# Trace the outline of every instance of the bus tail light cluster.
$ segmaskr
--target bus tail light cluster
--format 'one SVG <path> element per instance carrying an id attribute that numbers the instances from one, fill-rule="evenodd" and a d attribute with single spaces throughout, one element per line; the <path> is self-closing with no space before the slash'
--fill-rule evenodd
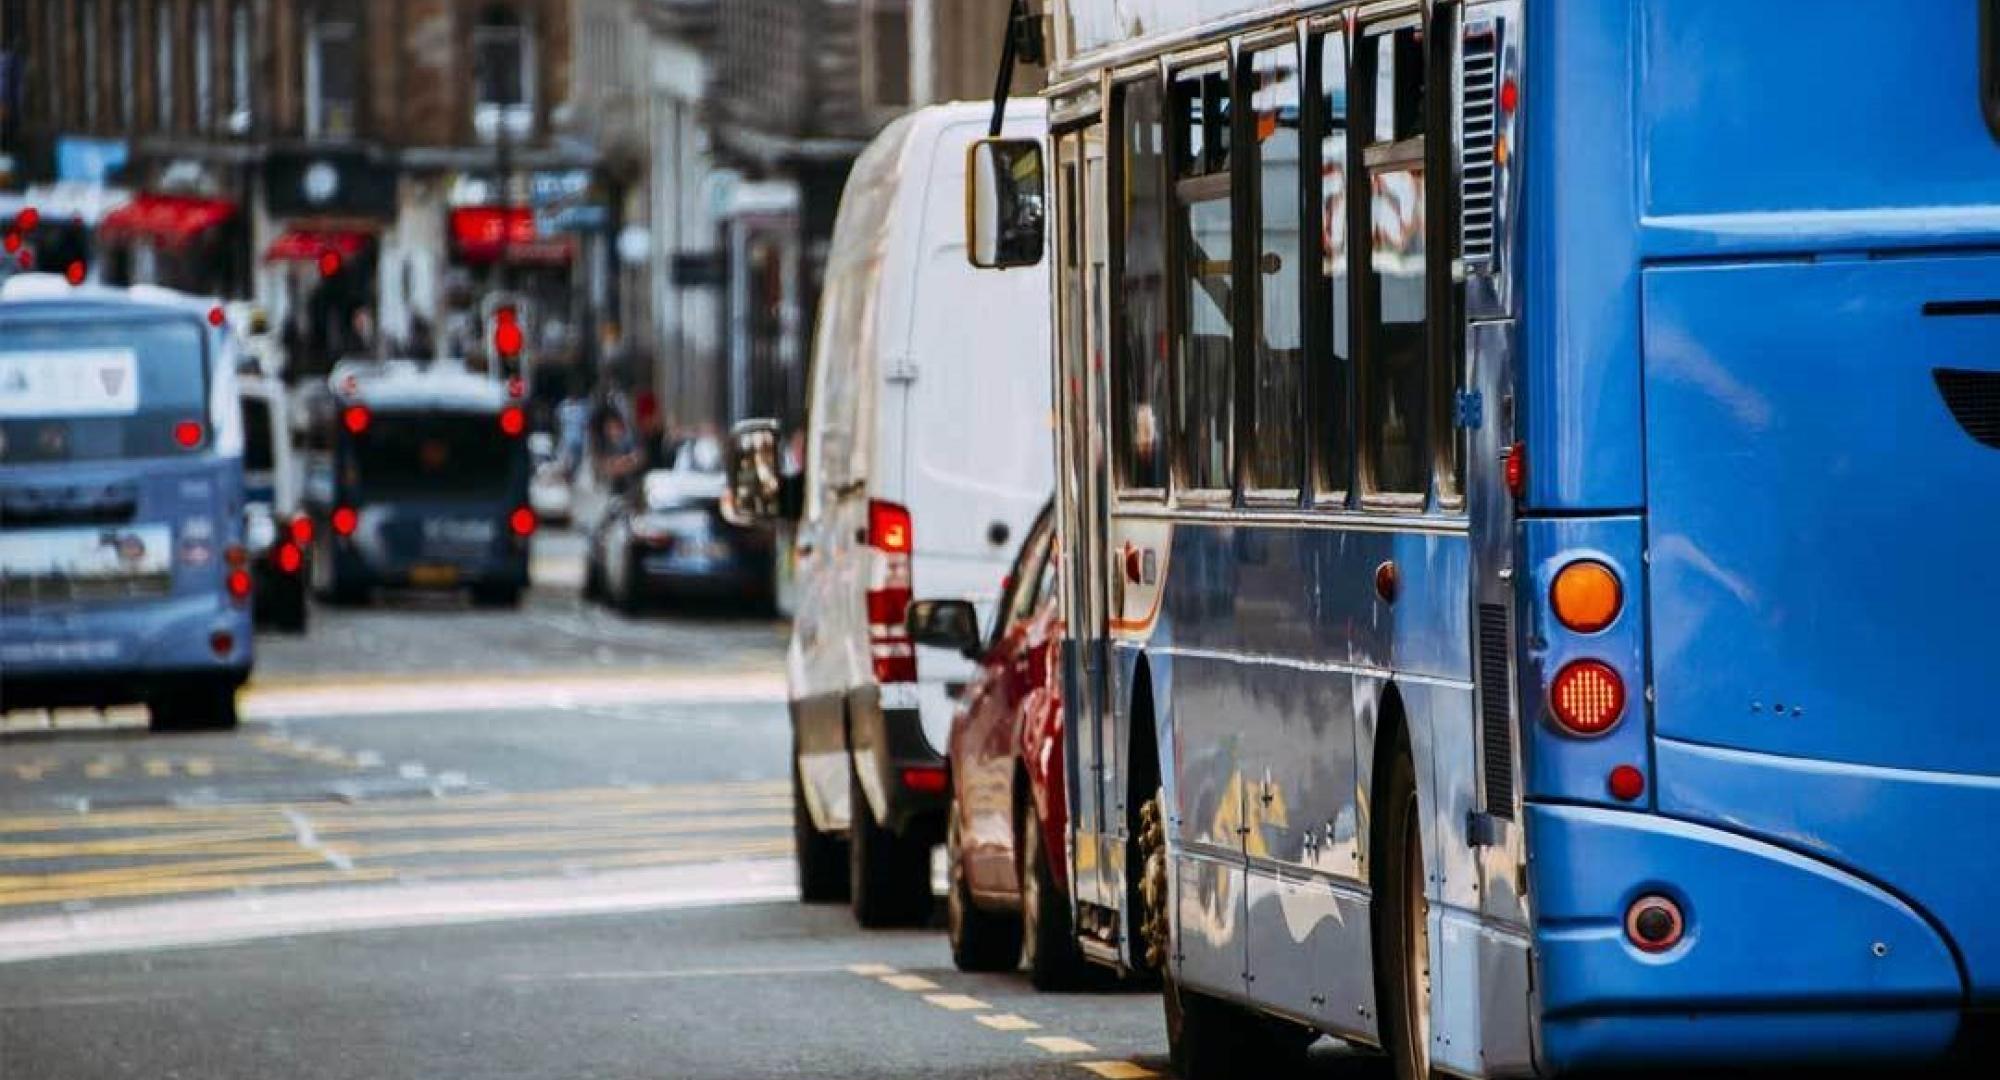
<path id="1" fill-rule="evenodd" d="M 224 552 L 226 570 L 225 587 L 231 599 L 239 604 L 249 599 L 252 589 L 252 577 L 248 567 L 248 551 L 240 545 L 230 545 Z"/>
<path id="2" fill-rule="evenodd" d="M 872 553 L 866 601 L 873 671 L 878 683 L 905 683 L 917 681 L 917 667 L 914 643 L 905 624 L 912 595 L 911 557 L 913 537 L 911 514 L 904 506 L 881 501 L 869 502 L 867 538 Z"/>
<path id="3" fill-rule="evenodd" d="M 1550 707 L 1557 721 L 1568 733 L 1582 737 L 1595 737 L 1610 731 L 1624 715 L 1626 695 L 1623 679 L 1610 665 L 1595 660 L 1581 660 L 1570 663 L 1558 672 L 1550 687 Z"/>

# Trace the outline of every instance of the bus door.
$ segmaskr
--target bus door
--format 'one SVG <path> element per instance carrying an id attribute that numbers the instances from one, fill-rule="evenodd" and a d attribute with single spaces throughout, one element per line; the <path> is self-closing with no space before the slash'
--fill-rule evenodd
<path id="1" fill-rule="evenodd" d="M 1059 344 L 1055 359 L 1059 417 L 1059 482 L 1069 660 L 1066 682 L 1074 898 L 1106 915 L 1116 911 L 1122 891 L 1122 800 L 1117 779 L 1117 736 L 1106 709 L 1110 685 L 1104 569 L 1106 563 L 1105 404 L 1101 387 L 1106 267 L 1105 160 L 1101 129 L 1095 125 L 1056 136 L 1057 180 L 1063 230 L 1056 238 Z M 1087 917 L 1078 927 L 1088 935 L 1094 925 Z"/>

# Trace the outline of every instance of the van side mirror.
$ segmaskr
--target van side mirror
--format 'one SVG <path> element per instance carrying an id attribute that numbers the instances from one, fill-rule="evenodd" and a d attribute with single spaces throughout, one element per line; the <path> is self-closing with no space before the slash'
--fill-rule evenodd
<path id="1" fill-rule="evenodd" d="M 1046 186 L 1041 143 L 1031 139 L 982 139 L 968 148 L 966 196 L 967 200 L 968 258 L 976 268 L 993 269 L 1033 266 L 1042 260 L 1045 246 L 1046 216 Z"/>
<path id="2" fill-rule="evenodd" d="M 906 624 L 912 640 L 919 644 L 951 650 L 975 660 L 980 657 L 982 644 L 976 609 L 971 602 L 960 600 L 924 600 L 912 602 L 908 607 Z"/>
<path id="3" fill-rule="evenodd" d="M 727 484 L 721 508 L 726 521 L 738 526 L 754 526 L 775 522 L 781 516 L 783 487 L 780 469 L 779 424 L 771 418 L 740 421 L 731 431 L 726 442 L 724 468 Z"/>

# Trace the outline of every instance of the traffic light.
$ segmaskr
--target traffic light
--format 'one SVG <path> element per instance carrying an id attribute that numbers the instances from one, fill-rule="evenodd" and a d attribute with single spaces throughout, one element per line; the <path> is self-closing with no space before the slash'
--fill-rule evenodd
<path id="1" fill-rule="evenodd" d="M 491 339 L 495 355 L 509 363 L 517 362 L 524 345 L 524 335 L 516 309 L 512 307 L 500 307 L 493 313 Z"/>

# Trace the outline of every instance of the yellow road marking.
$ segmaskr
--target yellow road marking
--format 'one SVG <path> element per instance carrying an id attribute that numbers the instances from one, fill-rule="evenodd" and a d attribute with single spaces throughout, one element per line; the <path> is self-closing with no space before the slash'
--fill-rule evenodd
<path id="1" fill-rule="evenodd" d="M 87 764 L 84 769 L 85 777 L 92 779 L 106 779 L 123 769 L 124 761 L 123 755 L 106 755 L 98 758 Z"/>
<path id="2" fill-rule="evenodd" d="M 961 994 L 939 993 L 926 995 L 925 1000 L 932 1005 L 950 1011 L 971 1011 L 991 1008 L 988 1004 L 978 999 Z"/>
<path id="3" fill-rule="evenodd" d="M 1038 1023 L 1015 1014 L 990 1014 L 975 1017 L 978 1022 L 992 1029 L 1005 1032 L 1036 1030 L 1041 1027 Z"/>
<path id="4" fill-rule="evenodd" d="M 193 758 L 185 761 L 182 765 L 190 777 L 202 778 L 212 775 L 214 771 L 214 765 L 212 761 L 206 758 Z"/>
<path id="5" fill-rule="evenodd" d="M 872 977 L 897 974 L 896 969 L 888 965 L 876 963 L 851 964 L 846 968 L 850 973 L 861 976 Z"/>
<path id="6" fill-rule="evenodd" d="M 939 990 L 938 984 L 921 976 L 905 974 L 881 976 L 880 981 L 896 989 L 914 992 Z"/>
<path id="7" fill-rule="evenodd" d="M 1077 1062 L 1079 1067 L 1106 1080 L 1142 1080 L 1159 1076 L 1159 1074 L 1133 1062 L 1124 1061 Z"/>
<path id="8" fill-rule="evenodd" d="M 141 764 L 144 772 L 148 777 L 160 778 L 172 776 L 173 764 L 170 760 L 159 758 L 148 758 Z"/>
<path id="9" fill-rule="evenodd" d="M 1096 1052 L 1096 1048 L 1090 1044 L 1067 1036 L 1031 1036 L 1024 1039 L 1027 1043 L 1052 1054 L 1063 1055 L 1069 1054 L 1092 1053 Z"/>
<path id="10" fill-rule="evenodd" d="M 21 762 L 11 765 L 11 770 L 19 779 L 29 782 L 39 781 L 50 771 L 58 767 L 59 763 L 53 759 L 42 758 L 31 762 Z"/>

